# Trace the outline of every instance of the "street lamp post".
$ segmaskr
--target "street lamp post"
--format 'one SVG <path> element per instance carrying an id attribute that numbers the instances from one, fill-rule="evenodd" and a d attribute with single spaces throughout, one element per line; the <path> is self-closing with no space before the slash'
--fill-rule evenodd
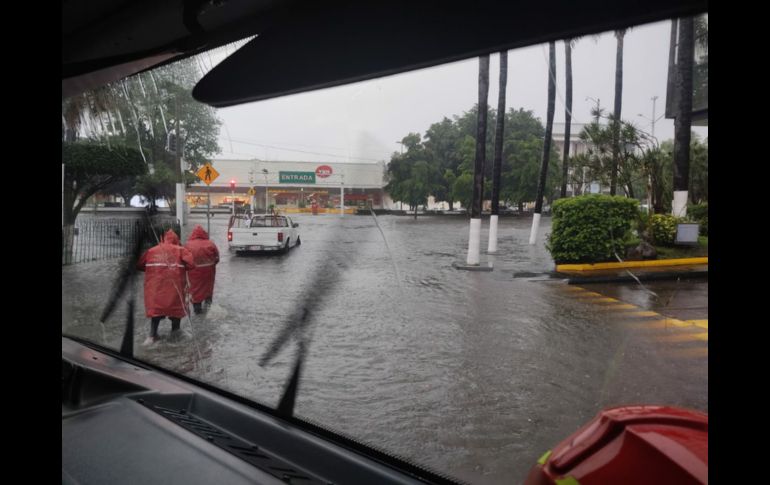
<path id="1" fill-rule="evenodd" d="M 656 101 L 659 97 L 654 95 L 651 99 L 653 104 L 652 109 L 652 118 L 648 118 L 639 112 L 638 116 L 648 120 L 651 122 L 651 133 L 653 140 L 655 137 L 655 123 L 662 118 L 665 114 L 657 118 L 655 117 L 656 111 Z M 648 174 L 647 189 L 648 194 L 647 201 L 647 212 L 649 213 L 652 209 L 652 178 L 651 173 Z"/>
<path id="2" fill-rule="evenodd" d="M 251 213 L 254 214 L 255 212 L 256 196 L 256 192 L 254 186 L 254 168 L 249 172 L 250 198 L 249 196 Z"/>
<path id="3" fill-rule="evenodd" d="M 269 213 L 268 212 L 269 201 L 268 198 L 268 170 L 263 168 L 262 171 L 265 177 L 265 214 Z"/>
<path id="4" fill-rule="evenodd" d="M 230 180 L 230 185 L 232 197 L 231 201 L 232 211 L 232 215 L 235 216 L 235 185 L 236 183 L 234 179 Z"/>

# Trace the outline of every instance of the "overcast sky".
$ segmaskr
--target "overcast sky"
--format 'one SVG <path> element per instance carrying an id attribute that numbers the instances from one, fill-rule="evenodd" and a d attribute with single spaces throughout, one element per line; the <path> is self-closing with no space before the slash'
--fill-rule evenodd
<path id="1" fill-rule="evenodd" d="M 410 132 L 424 133 L 431 124 L 468 110 L 477 102 L 478 58 L 344 86 L 217 110 L 218 117 L 224 122 L 220 137 L 221 158 L 333 162 L 361 162 L 388 161 L 392 152 L 400 150 L 399 141 Z M 670 30 L 670 22 L 665 21 L 632 28 L 625 37 L 622 112 L 623 119 L 649 131 L 653 96 L 657 96 L 656 118 L 664 113 Z M 616 40 L 611 33 L 581 38 L 573 49 L 573 123 L 590 122 L 590 108 L 595 104 L 588 97 L 600 100 L 601 106 L 611 112 L 614 98 L 614 77 Z M 508 62 L 507 107 L 530 109 L 545 123 L 547 103 L 547 43 L 526 48 L 509 51 Z M 564 44 L 557 41 L 557 92 L 555 122 L 564 122 Z M 493 108 L 497 105 L 499 58 L 493 53 L 490 63 L 490 86 L 488 102 Z M 662 118 L 655 124 L 655 133 L 660 141 L 673 138 L 673 120 Z M 703 137 L 708 137 L 707 127 L 693 127 L 694 131 Z"/>

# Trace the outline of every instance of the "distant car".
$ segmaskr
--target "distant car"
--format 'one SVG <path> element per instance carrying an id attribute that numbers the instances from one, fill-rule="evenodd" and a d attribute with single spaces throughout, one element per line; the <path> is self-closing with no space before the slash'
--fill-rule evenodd
<path id="1" fill-rule="evenodd" d="M 229 249 L 238 253 L 253 252 L 265 252 L 278 251 L 287 252 L 291 248 L 301 244 L 300 234 L 297 229 L 299 225 L 286 216 L 265 214 L 246 217 L 232 217 L 228 230 L 227 237 Z"/>

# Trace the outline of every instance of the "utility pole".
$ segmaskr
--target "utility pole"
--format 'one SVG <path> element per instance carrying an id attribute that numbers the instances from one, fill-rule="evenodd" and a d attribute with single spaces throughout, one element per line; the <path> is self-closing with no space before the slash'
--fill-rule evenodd
<path id="1" fill-rule="evenodd" d="M 178 176 L 178 182 L 176 185 L 176 212 L 180 227 L 180 238 L 184 237 L 182 233 L 182 228 L 186 223 L 184 209 L 185 190 L 184 175 L 184 170 L 182 165 L 181 148 L 182 140 L 180 134 L 180 125 L 178 95 L 175 98 L 175 130 L 174 137 L 175 139 L 174 154 L 177 160 L 179 169 Z"/>

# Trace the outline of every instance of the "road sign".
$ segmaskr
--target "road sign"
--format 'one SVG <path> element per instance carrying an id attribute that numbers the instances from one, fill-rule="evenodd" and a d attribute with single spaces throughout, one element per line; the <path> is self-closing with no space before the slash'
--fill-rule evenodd
<path id="1" fill-rule="evenodd" d="M 250 189 L 249 187 L 248 194 L 249 196 L 253 196 L 256 195 L 256 191 L 252 186 Z"/>
<path id="2" fill-rule="evenodd" d="M 196 174 L 203 182 L 209 185 L 220 175 L 213 167 L 210 163 L 206 163 L 203 167 L 200 168 Z"/>

